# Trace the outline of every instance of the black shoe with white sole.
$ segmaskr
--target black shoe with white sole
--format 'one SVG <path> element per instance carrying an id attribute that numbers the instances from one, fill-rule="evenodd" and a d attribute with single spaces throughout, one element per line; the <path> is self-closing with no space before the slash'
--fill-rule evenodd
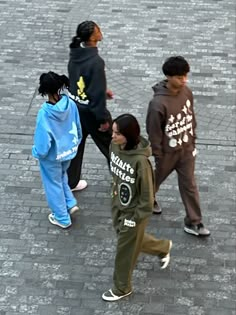
<path id="1" fill-rule="evenodd" d="M 154 202 L 153 210 L 153 214 L 157 214 L 158 215 L 162 213 L 162 210 L 160 206 L 156 200 Z"/>
<path id="2" fill-rule="evenodd" d="M 133 292 L 131 291 L 125 294 L 121 295 L 115 295 L 112 290 L 113 289 L 109 289 L 109 290 L 104 293 L 103 292 L 102 299 L 105 301 L 111 302 L 120 300 L 121 299 L 125 297 L 130 295 Z"/>

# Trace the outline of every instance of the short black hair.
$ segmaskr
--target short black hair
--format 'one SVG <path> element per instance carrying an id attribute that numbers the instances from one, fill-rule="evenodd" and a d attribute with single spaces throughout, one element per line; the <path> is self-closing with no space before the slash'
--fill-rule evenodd
<path id="1" fill-rule="evenodd" d="M 124 148 L 126 150 L 131 150 L 135 148 L 137 146 L 140 141 L 140 128 L 139 124 L 137 120 L 133 115 L 129 114 L 122 114 L 113 120 L 113 123 L 116 123 L 118 131 L 126 138 L 127 142 Z"/>
<path id="2" fill-rule="evenodd" d="M 190 71 L 190 67 L 187 61 L 181 56 L 174 56 L 167 58 L 162 67 L 163 74 L 167 76 L 173 76 L 178 75 L 180 76 L 185 75 Z"/>
<path id="3" fill-rule="evenodd" d="M 79 47 L 81 42 L 85 42 L 88 41 L 94 31 L 95 27 L 98 26 L 94 21 L 86 21 L 88 20 L 84 21 L 77 26 L 76 34 L 77 35 L 72 38 L 72 41 L 70 45 L 70 48 L 74 48 Z"/>
<path id="4" fill-rule="evenodd" d="M 58 75 L 58 74 L 51 71 L 50 72 L 41 74 L 40 78 L 39 79 L 39 86 L 38 91 L 40 95 L 44 96 L 48 94 L 53 94 L 58 93 L 58 91 L 64 87 L 68 88 L 69 84 L 69 80 L 67 76 L 65 75 Z"/>

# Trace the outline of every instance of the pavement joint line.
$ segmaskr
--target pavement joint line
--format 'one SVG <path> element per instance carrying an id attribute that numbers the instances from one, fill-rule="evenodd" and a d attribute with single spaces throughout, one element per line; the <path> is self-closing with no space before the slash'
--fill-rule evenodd
<path id="1" fill-rule="evenodd" d="M 32 108 L 33 102 L 36 97 L 38 93 L 38 88 L 36 85 L 35 90 L 32 97 L 27 110 L 26 113 L 27 117 L 29 113 L 31 108 Z"/>

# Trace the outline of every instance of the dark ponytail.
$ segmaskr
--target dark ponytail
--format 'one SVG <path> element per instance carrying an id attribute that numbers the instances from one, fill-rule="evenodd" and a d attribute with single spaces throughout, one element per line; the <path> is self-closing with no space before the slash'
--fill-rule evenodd
<path id="1" fill-rule="evenodd" d="M 77 35 L 72 38 L 72 41 L 70 45 L 70 48 L 76 48 L 80 46 L 81 42 L 85 42 L 89 40 L 94 30 L 97 25 L 95 22 L 91 21 L 84 21 L 77 26 L 76 34 Z"/>
<path id="2" fill-rule="evenodd" d="M 75 48 L 80 47 L 81 39 L 79 37 L 75 36 L 72 38 L 72 41 L 69 46 L 71 48 Z"/>
<path id="3" fill-rule="evenodd" d="M 51 71 L 47 73 L 43 73 L 40 77 L 39 81 L 39 85 L 38 92 L 43 96 L 47 95 L 48 94 L 53 94 L 58 93 L 61 89 L 65 87 L 68 88 L 69 86 L 69 80 L 67 76 L 65 75 L 59 75 Z"/>

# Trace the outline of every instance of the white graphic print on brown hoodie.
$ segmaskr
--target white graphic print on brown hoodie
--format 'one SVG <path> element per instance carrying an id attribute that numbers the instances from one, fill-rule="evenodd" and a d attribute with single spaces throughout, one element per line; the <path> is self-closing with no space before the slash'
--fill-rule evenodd
<path id="1" fill-rule="evenodd" d="M 166 87 L 167 79 L 157 84 L 153 87 L 154 93 L 153 99 L 150 101 L 147 114 L 146 123 L 146 128 L 152 147 L 152 152 L 154 156 L 161 158 L 164 152 L 173 152 L 178 150 L 185 149 L 189 151 L 193 151 L 195 146 L 195 134 L 196 122 L 193 107 L 193 96 L 191 90 L 186 86 L 183 87 L 178 94 L 172 94 L 170 90 Z"/>

